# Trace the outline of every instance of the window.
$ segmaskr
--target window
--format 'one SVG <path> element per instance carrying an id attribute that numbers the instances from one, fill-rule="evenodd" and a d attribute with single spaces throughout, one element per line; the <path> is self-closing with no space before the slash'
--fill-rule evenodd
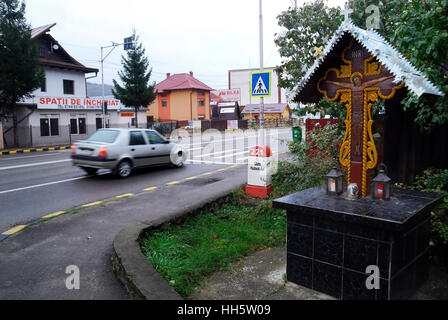
<path id="1" fill-rule="evenodd" d="M 40 124 L 41 136 L 57 136 L 59 135 L 59 131 L 58 120 L 60 119 L 54 118 L 49 118 L 51 119 L 45 118 L 41 118 L 40 120 Z"/>
<path id="2" fill-rule="evenodd" d="M 199 91 L 198 94 L 198 96 L 204 96 L 204 92 L 203 91 Z"/>
<path id="3" fill-rule="evenodd" d="M 97 130 L 102 128 L 102 118 L 96 118 L 96 128 Z"/>
<path id="4" fill-rule="evenodd" d="M 72 80 L 63 80 L 63 90 L 64 94 L 74 94 L 74 81 Z"/>
<path id="5" fill-rule="evenodd" d="M 45 51 L 46 51 L 45 47 L 40 46 L 39 49 L 39 56 L 41 57 L 45 57 Z"/>
<path id="6" fill-rule="evenodd" d="M 198 106 L 204 106 L 204 99 L 198 99 Z"/>
<path id="7" fill-rule="evenodd" d="M 48 79 L 44 78 L 41 85 L 41 92 L 45 92 L 47 91 L 46 86 L 46 80 Z"/>
<path id="8" fill-rule="evenodd" d="M 119 135 L 120 131 L 116 130 L 106 130 L 102 129 L 97 131 L 90 136 L 87 140 L 88 141 L 98 142 L 113 143 Z"/>
<path id="9" fill-rule="evenodd" d="M 162 100 L 162 107 L 167 107 L 167 100 Z"/>
<path id="10" fill-rule="evenodd" d="M 145 131 L 147 138 L 151 145 L 152 144 L 163 144 L 165 141 L 162 137 L 155 133 L 151 131 Z"/>
<path id="11" fill-rule="evenodd" d="M 84 118 L 78 118 L 78 124 L 79 130 L 79 134 L 86 134 L 86 119 Z"/>
<path id="12" fill-rule="evenodd" d="M 146 143 L 143 136 L 142 132 L 138 131 L 131 131 L 130 134 L 130 140 L 129 145 L 145 145 Z"/>
<path id="13" fill-rule="evenodd" d="M 86 127 L 85 118 L 74 118 L 70 119 L 70 134 L 86 134 Z"/>
<path id="14" fill-rule="evenodd" d="M 161 96 L 163 97 L 167 97 L 167 94 L 166 93 L 162 93 Z"/>
<path id="15" fill-rule="evenodd" d="M 70 134 L 78 134 L 77 119 L 72 119 L 74 118 L 70 119 Z"/>

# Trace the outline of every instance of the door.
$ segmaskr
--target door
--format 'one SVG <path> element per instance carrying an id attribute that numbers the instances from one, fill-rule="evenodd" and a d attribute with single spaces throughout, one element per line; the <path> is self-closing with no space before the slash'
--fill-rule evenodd
<path id="1" fill-rule="evenodd" d="M 146 142 L 142 131 L 130 131 L 129 136 L 129 154 L 133 157 L 134 161 L 134 166 L 138 167 L 145 166 L 150 164 L 150 158 L 151 154 L 149 146 Z"/>
<path id="2" fill-rule="evenodd" d="M 151 131 L 144 131 L 150 144 L 152 155 L 151 160 L 151 164 L 157 164 L 170 163 L 170 158 L 171 144 L 167 143 L 167 141 L 162 137 L 155 132 Z"/>

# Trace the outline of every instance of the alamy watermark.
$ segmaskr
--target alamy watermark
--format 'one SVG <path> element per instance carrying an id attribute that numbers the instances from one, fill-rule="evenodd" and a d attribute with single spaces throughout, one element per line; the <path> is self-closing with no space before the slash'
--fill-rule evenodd
<path id="1" fill-rule="evenodd" d="M 67 274 L 69 274 L 65 281 L 66 288 L 69 290 L 80 290 L 80 270 L 78 266 L 74 265 L 70 265 L 66 267 L 65 272 Z"/>

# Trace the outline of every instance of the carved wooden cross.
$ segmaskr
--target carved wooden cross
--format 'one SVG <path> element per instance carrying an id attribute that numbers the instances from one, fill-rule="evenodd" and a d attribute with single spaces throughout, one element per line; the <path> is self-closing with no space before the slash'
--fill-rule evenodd
<path id="1" fill-rule="evenodd" d="M 347 111 L 345 136 L 340 150 L 340 163 L 348 169 L 347 183 L 357 183 L 363 197 L 365 197 L 369 188 L 369 179 L 367 171 L 376 167 L 377 163 L 377 153 L 372 133 L 372 126 L 373 122 L 371 112 L 372 104 L 380 98 L 389 99 L 394 96 L 396 90 L 402 88 L 403 84 L 396 85 L 393 81 L 394 76 L 371 56 L 369 52 L 357 42 L 353 41 L 342 53 L 342 64 L 339 69 L 335 68 L 328 69 L 325 75 L 317 84 L 317 88 L 328 101 L 339 101 L 346 104 Z"/>

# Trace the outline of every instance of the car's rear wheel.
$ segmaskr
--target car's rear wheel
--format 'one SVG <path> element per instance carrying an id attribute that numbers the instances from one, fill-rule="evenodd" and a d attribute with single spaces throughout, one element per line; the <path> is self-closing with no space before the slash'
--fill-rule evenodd
<path id="1" fill-rule="evenodd" d="M 176 156 L 173 157 L 175 158 L 174 160 L 172 156 L 171 162 L 172 166 L 178 168 L 179 168 L 183 167 L 184 163 L 183 162 L 183 152 L 181 151 L 179 151 Z"/>
<path id="2" fill-rule="evenodd" d="M 116 170 L 115 168 L 114 172 L 119 178 L 126 178 L 130 176 L 132 169 L 131 163 L 129 161 L 125 160 L 123 161 L 122 161 L 118 164 Z"/>
<path id="3" fill-rule="evenodd" d="M 94 175 L 96 174 L 98 170 L 97 168 L 81 167 L 88 175 Z"/>

